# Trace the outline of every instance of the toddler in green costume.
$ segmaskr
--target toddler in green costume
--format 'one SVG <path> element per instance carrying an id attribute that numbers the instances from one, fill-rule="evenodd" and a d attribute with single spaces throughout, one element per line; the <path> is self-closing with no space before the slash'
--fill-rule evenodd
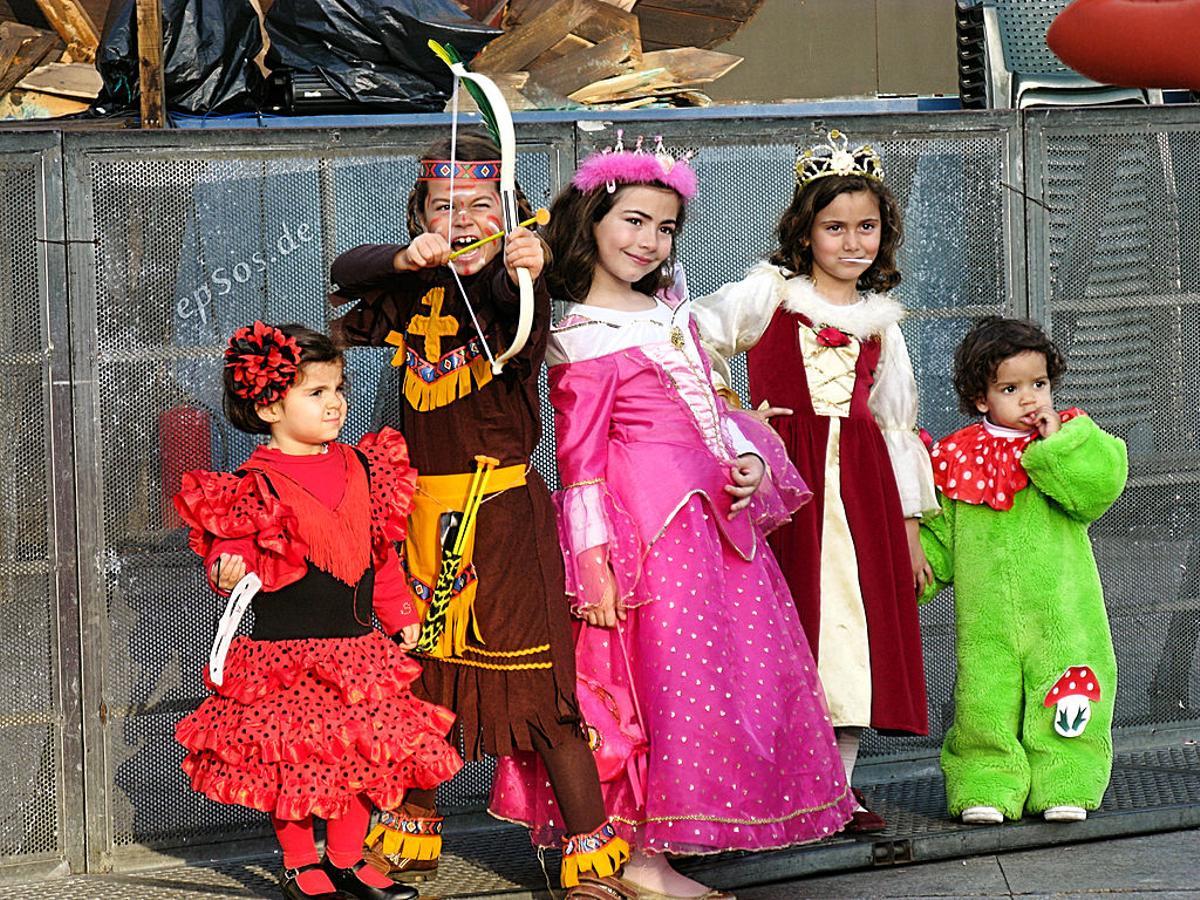
<path id="1" fill-rule="evenodd" d="M 1079 821 L 1099 805 L 1110 778 L 1116 663 L 1100 582 L 1087 529 L 1121 495 L 1127 476 L 1126 447 L 1078 409 L 1055 412 L 1050 392 L 1067 368 L 1062 354 L 1034 322 L 988 316 L 968 333 L 956 351 L 954 379 L 962 410 L 985 418 L 937 442 L 930 452 L 943 515 L 922 522 L 922 543 L 936 580 L 921 595 L 926 602 L 951 583 L 955 586 L 957 653 L 954 723 L 947 733 L 941 755 L 949 813 L 967 823 L 986 824 L 1041 813 L 1047 821 Z"/>

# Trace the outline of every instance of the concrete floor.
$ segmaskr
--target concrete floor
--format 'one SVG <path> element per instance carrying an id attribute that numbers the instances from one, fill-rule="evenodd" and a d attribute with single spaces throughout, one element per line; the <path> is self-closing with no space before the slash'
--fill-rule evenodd
<path id="1" fill-rule="evenodd" d="M 1200 746 L 1193 730 L 1152 732 L 1117 752 L 1111 784 L 1101 808 L 1081 823 L 1055 825 L 1034 817 L 998 826 L 965 826 L 946 817 L 941 776 L 934 759 L 859 767 L 868 802 L 890 822 L 888 830 L 872 836 L 838 836 L 816 844 L 774 852 L 725 854 L 682 861 L 681 868 L 704 883 L 735 891 L 741 900 L 778 900 L 807 897 L 1077 897 L 1110 894 L 1156 897 L 1200 897 L 1200 761 Z M 114 873 L 44 877 L 38 881 L 0 880 L 6 900 L 207 900 L 278 897 L 279 856 L 244 840 L 212 846 L 204 858 L 161 852 L 152 856 L 127 855 L 113 861 Z M 423 898 L 523 900 L 548 897 L 546 876 L 524 830 L 477 814 L 449 818 L 439 878 L 423 887 Z M 545 853 L 545 870 L 557 874 L 559 854 Z"/>
<path id="2" fill-rule="evenodd" d="M 942 898 L 951 897 L 990 898 L 1077 898 L 1118 895 L 1123 900 L 1142 897 L 1163 900 L 1200 897 L 1200 830 L 1191 830 L 976 857 L 965 859 L 802 879 L 737 891 L 738 900 L 793 900 L 797 898 Z"/>

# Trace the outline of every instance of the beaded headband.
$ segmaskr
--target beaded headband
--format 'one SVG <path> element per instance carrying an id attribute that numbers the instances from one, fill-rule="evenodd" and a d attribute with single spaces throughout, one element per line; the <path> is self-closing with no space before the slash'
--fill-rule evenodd
<path id="1" fill-rule="evenodd" d="M 643 137 L 638 137 L 634 151 L 625 150 L 623 143 L 623 130 L 618 130 L 616 142 L 613 147 L 592 154 L 578 167 L 571 184 L 582 192 L 589 192 L 603 185 L 609 193 L 614 193 L 618 184 L 658 184 L 676 191 L 684 200 L 689 200 L 697 194 L 697 177 L 686 156 L 674 157 L 664 147 L 661 135 L 656 136 L 654 152 L 643 150 Z"/>
<path id="2" fill-rule="evenodd" d="M 224 355 L 225 368 L 232 370 L 234 383 L 231 389 L 236 396 L 253 402 L 257 405 L 268 405 L 282 398 L 296 381 L 301 359 L 301 350 L 295 338 L 287 335 L 279 328 L 256 321 L 250 325 L 237 329 L 231 337 Z"/>
<path id="3" fill-rule="evenodd" d="M 884 172 L 881 158 L 870 144 L 862 144 L 850 150 L 847 136 L 834 128 L 828 132 L 826 141 L 807 148 L 798 155 L 795 166 L 795 172 L 798 185 L 803 187 L 814 181 L 827 176 L 860 176 L 883 182 Z"/>
<path id="4" fill-rule="evenodd" d="M 420 160 L 418 181 L 447 180 L 452 177 L 456 180 L 499 181 L 501 166 L 500 160 L 469 161 L 431 160 Z"/>

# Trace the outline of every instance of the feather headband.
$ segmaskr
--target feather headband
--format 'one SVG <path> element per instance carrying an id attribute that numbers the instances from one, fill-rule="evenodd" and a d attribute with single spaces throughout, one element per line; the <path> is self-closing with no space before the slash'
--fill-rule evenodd
<path id="1" fill-rule="evenodd" d="M 638 184 L 659 185 L 672 189 L 685 200 L 691 200 L 697 193 L 697 177 L 686 156 L 676 158 L 665 150 L 661 136 L 656 136 L 656 146 L 653 153 L 644 151 L 640 137 L 633 151 L 625 150 L 622 141 L 623 132 L 618 129 L 616 145 L 592 154 L 580 165 L 572 179 L 572 186 L 586 193 L 603 186 L 612 194 L 619 184 Z"/>

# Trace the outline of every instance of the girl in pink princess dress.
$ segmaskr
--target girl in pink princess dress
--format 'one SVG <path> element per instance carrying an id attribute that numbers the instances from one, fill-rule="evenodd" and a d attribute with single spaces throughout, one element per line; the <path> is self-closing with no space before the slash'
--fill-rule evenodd
<path id="1" fill-rule="evenodd" d="M 722 897 L 671 869 L 664 855 L 774 848 L 817 840 L 839 831 L 849 819 L 852 803 L 812 657 L 784 579 L 766 544 L 765 533 L 788 519 L 811 496 L 771 430 L 752 417 L 728 411 L 713 391 L 706 357 L 699 348 L 681 275 L 675 276 L 675 236 L 697 184 L 690 165 L 663 152 L 616 149 L 588 158 L 554 204 L 547 239 L 556 260 L 548 281 L 560 304 L 547 355 L 558 442 L 558 466 L 564 489 L 556 496 L 569 590 L 577 617 L 578 692 L 598 762 L 610 820 L 635 849 L 622 877 L 644 896 Z M 550 787 L 535 758 L 501 760 L 492 800 L 492 814 L 529 825 L 537 843 L 550 847 L 563 829 Z"/>

